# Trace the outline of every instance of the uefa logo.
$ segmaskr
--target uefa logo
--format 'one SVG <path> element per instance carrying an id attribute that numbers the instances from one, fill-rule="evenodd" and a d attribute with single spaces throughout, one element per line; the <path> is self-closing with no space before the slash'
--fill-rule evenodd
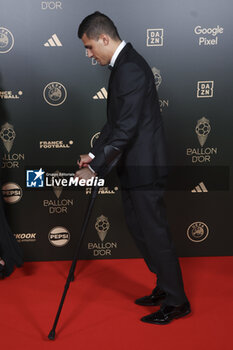
<path id="1" fill-rule="evenodd" d="M 197 242 L 198 243 L 204 241 L 207 237 L 209 233 L 209 229 L 207 225 L 205 223 L 201 222 L 194 222 L 188 227 L 187 231 L 187 235 L 189 239 L 193 242 Z"/>
<path id="2" fill-rule="evenodd" d="M 45 88 L 44 87 L 43 96 L 44 98 L 47 103 L 52 106 L 58 106 L 64 103 L 67 97 L 67 91 L 66 89 L 61 83 L 57 82 L 52 82 L 48 84 L 47 84 Z"/>
<path id="3" fill-rule="evenodd" d="M 0 53 L 6 53 L 10 51 L 13 47 L 14 43 L 14 38 L 12 33 L 7 29 L 3 27 L 0 27 Z"/>
<path id="4" fill-rule="evenodd" d="M 62 247 L 66 245 L 69 241 L 70 239 L 70 235 L 69 231 L 65 228 L 60 226 L 56 226 L 58 227 L 55 227 L 51 230 L 50 231 L 48 235 L 49 242 L 54 246 L 57 247 Z"/>
<path id="5" fill-rule="evenodd" d="M 18 202 L 19 202 L 22 197 L 23 193 L 22 189 L 18 184 L 11 182 L 7 183 L 5 183 L 2 187 L 2 193 L 4 201 L 9 204 L 14 204 Z"/>

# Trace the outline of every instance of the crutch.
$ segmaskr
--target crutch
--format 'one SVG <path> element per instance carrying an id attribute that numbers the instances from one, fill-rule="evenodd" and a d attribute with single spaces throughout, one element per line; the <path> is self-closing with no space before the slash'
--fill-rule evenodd
<path id="1" fill-rule="evenodd" d="M 73 260 L 71 265 L 60 302 L 54 322 L 53 326 L 51 330 L 48 335 L 48 337 L 51 341 L 55 339 L 56 332 L 56 328 L 62 309 L 68 289 L 69 289 L 70 283 L 74 278 L 74 274 L 78 257 L 82 243 L 86 230 L 95 200 L 98 193 L 99 188 L 97 184 L 93 190 L 91 196 L 81 230 L 81 234 L 76 247 Z M 104 146 L 104 157 L 105 159 L 104 166 L 98 174 L 99 177 L 104 178 L 112 169 L 116 165 L 120 158 L 121 154 L 120 149 L 110 145 Z"/>

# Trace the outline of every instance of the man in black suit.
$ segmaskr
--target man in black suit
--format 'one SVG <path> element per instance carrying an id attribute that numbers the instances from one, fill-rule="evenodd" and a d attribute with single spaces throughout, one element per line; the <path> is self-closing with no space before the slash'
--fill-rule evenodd
<path id="1" fill-rule="evenodd" d="M 145 60 L 134 49 L 130 43 L 126 43 L 120 39 L 117 29 L 111 19 L 98 11 L 85 18 L 79 26 L 78 35 L 83 42 L 89 57 L 94 57 L 101 66 L 108 65 L 111 70 L 108 89 L 107 112 L 107 121 L 102 130 L 99 138 L 95 143 L 91 153 L 80 156 L 79 167 L 76 176 L 86 179 L 102 173 L 107 166 L 109 155 L 109 148 L 113 150 L 110 156 L 112 162 L 120 151 L 121 157 L 117 165 L 117 169 L 122 187 L 122 196 L 127 224 L 137 246 L 151 271 L 157 275 L 157 285 L 150 295 L 140 298 L 135 301 L 138 305 L 151 306 L 161 305 L 159 311 L 141 318 L 143 322 L 158 324 L 164 324 L 190 313 L 190 306 L 184 291 L 181 272 L 178 260 L 175 254 L 167 222 L 163 200 L 165 180 L 167 174 L 163 127 L 161 118 L 158 98 L 152 72 Z"/>

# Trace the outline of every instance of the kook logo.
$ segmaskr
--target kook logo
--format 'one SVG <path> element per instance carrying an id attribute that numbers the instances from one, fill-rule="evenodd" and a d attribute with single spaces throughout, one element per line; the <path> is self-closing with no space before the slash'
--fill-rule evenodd
<path id="1" fill-rule="evenodd" d="M 40 170 L 27 170 L 26 175 L 27 175 L 26 186 L 27 187 L 31 187 L 35 188 L 44 187 L 44 172 L 41 167 Z"/>

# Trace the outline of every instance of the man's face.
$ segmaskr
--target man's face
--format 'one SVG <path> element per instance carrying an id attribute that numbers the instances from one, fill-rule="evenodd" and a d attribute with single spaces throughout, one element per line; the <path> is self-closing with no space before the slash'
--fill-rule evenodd
<path id="1" fill-rule="evenodd" d="M 107 40 L 105 35 L 100 35 L 99 39 L 97 40 L 88 38 L 84 32 L 84 35 L 82 36 L 82 40 L 86 49 L 87 49 L 88 57 L 91 58 L 93 57 L 99 64 L 103 66 L 109 64 L 111 59 L 108 48 L 108 40 Z"/>

